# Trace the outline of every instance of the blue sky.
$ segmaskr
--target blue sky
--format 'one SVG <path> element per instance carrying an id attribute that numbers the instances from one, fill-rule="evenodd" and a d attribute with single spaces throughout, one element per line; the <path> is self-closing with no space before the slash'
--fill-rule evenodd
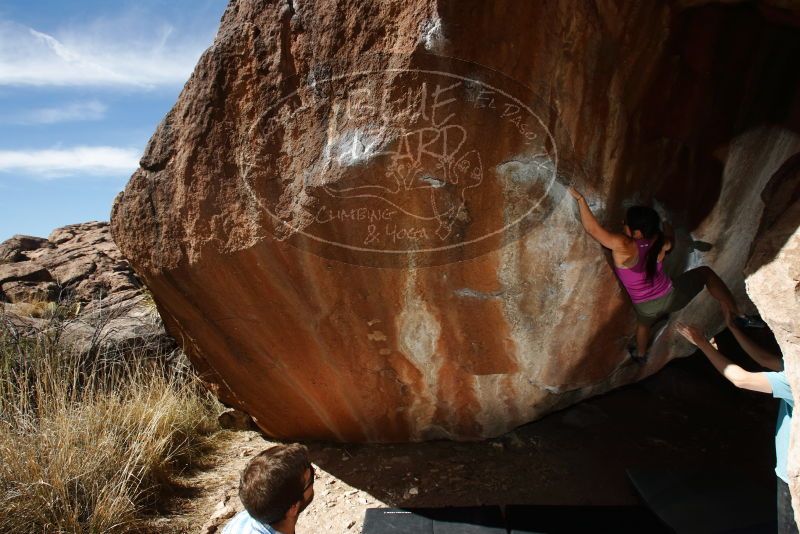
<path id="1" fill-rule="evenodd" d="M 201 53 L 211 44 L 228 0 L 121 0 L 109 1 L 49 0 L 3 0 L 0 4 L 0 242 L 18 233 L 45 237 L 58 226 L 93 220 L 108 220 L 114 196 L 124 188 L 157 124 L 173 105 Z"/>

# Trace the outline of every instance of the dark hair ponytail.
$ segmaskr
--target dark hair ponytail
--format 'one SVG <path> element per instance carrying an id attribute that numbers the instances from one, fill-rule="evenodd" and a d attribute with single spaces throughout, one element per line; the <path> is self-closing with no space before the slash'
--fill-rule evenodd
<path id="1" fill-rule="evenodd" d="M 626 224 L 631 231 L 639 230 L 644 238 L 649 239 L 655 237 L 655 240 L 648 251 L 646 259 L 646 278 L 651 284 L 656 273 L 657 267 L 657 260 L 665 241 L 664 235 L 660 228 L 661 224 L 660 217 L 654 209 L 644 206 L 631 206 L 626 213 Z"/>
<path id="2" fill-rule="evenodd" d="M 657 259 L 664 244 L 665 239 L 663 232 L 659 229 L 656 233 L 656 238 L 649 250 L 646 257 L 646 279 L 651 285 L 657 269 Z"/>

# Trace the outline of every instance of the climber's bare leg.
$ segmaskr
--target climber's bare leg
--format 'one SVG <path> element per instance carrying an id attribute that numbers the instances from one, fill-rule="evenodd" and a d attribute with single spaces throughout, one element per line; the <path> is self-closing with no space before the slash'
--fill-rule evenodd
<path id="1" fill-rule="evenodd" d="M 646 353 L 650 338 L 650 326 L 637 322 L 636 336 L 636 340 L 638 355 L 642 358 Z"/>
<path id="2" fill-rule="evenodd" d="M 697 269 L 703 276 L 705 286 L 709 292 L 720 304 L 724 313 L 730 313 L 735 317 L 741 315 L 741 311 L 728 287 L 720 277 L 709 267 L 704 266 Z"/>

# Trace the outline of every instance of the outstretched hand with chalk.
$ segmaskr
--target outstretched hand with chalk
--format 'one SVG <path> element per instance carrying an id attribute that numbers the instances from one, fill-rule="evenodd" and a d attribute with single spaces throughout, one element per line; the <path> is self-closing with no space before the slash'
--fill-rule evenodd
<path id="1" fill-rule="evenodd" d="M 572 186 L 568 186 L 568 191 L 572 197 L 576 200 L 580 200 L 583 196 L 576 188 Z"/>

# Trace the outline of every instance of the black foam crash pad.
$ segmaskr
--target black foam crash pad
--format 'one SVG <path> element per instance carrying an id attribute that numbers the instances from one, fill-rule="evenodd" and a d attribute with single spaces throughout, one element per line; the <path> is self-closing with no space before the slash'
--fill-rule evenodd
<path id="1" fill-rule="evenodd" d="M 682 469 L 628 469 L 626 473 L 639 494 L 653 512 L 674 531 L 680 534 L 703 533 L 775 533 L 777 528 L 775 486 L 730 470 Z"/>
<path id="2" fill-rule="evenodd" d="M 366 511 L 362 534 L 507 534 L 502 513 L 499 506 L 484 506 L 482 507 L 456 507 L 403 509 L 385 508 L 371 508 Z"/>
<path id="3" fill-rule="evenodd" d="M 573 533 L 658 534 L 672 532 L 655 515 L 645 508 L 638 506 L 542 506 L 520 505 L 506 507 L 507 525 L 510 533 L 515 534 L 545 533 L 550 534 Z"/>
<path id="4" fill-rule="evenodd" d="M 618 533 L 655 534 L 671 532 L 647 509 L 636 506 L 544 506 L 514 505 L 505 507 L 505 513 L 497 506 L 471 507 L 394 509 L 367 509 L 362 534 L 501 534 L 562 533 L 609 532 Z"/>

